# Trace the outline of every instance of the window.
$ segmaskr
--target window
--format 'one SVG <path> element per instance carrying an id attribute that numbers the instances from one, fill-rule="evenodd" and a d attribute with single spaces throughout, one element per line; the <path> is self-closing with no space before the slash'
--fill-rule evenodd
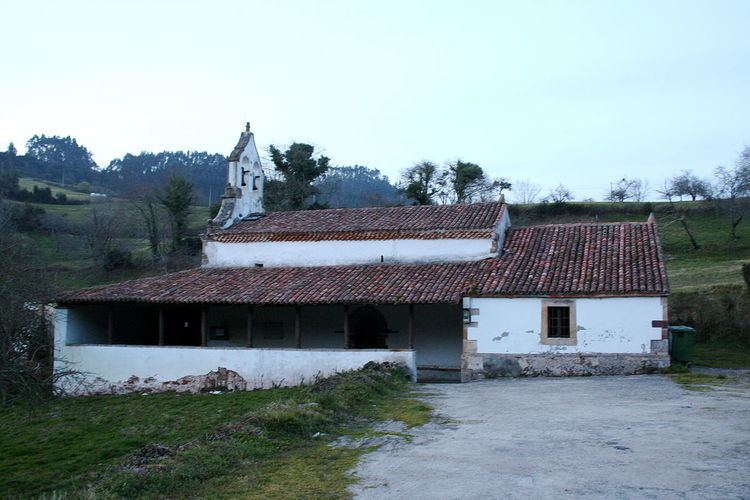
<path id="1" fill-rule="evenodd" d="M 541 324 L 542 328 L 541 343 L 548 345 L 576 345 L 577 341 L 577 330 L 575 302 L 571 300 L 547 300 L 542 302 L 542 313 Z"/>
<path id="2" fill-rule="evenodd" d="M 570 308 L 566 306 L 553 306 L 548 308 L 548 315 L 547 336 L 551 338 L 570 338 Z"/>

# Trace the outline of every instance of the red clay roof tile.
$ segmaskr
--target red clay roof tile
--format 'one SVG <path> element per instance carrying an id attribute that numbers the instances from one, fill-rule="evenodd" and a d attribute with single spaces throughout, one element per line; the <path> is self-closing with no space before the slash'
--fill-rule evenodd
<path id="1" fill-rule="evenodd" d="M 344 266 L 284 268 L 202 268 L 70 292 L 59 298 L 61 304 L 100 302 L 190 303 L 289 305 L 348 303 L 402 304 L 411 303 L 459 303 L 462 296 L 651 296 L 667 295 L 669 288 L 656 225 L 649 223 L 618 223 L 614 224 L 574 224 L 522 227 L 509 230 L 503 256 L 475 262 L 430 264 L 388 264 Z"/>
<path id="2" fill-rule="evenodd" d="M 472 204 L 333 209 L 267 213 L 257 219 L 239 221 L 227 229 L 215 231 L 207 235 L 208 239 L 221 242 L 296 241 L 347 240 L 416 239 L 465 238 L 479 239 L 490 238 L 503 213 L 504 204 L 497 202 Z"/>

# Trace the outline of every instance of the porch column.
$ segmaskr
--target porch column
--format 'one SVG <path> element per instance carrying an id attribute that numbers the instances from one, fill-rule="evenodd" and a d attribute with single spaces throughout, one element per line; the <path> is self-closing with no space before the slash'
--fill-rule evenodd
<path id="1" fill-rule="evenodd" d="M 207 307 L 203 306 L 201 309 L 201 346 L 207 346 L 207 338 L 208 334 L 207 329 Z"/>
<path id="2" fill-rule="evenodd" d="M 246 347 L 253 348 L 253 306 L 247 306 L 246 330 Z"/>
<path id="3" fill-rule="evenodd" d="M 108 309 L 108 318 L 107 329 L 108 343 L 113 345 L 114 329 L 114 315 L 113 306 L 109 305 L 107 311 Z"/>
<path id="4" fill-rule="evenodd" d="M 301 317 L 301 310 L 300 306 L 295 306 L 294 325 L 295 342 L 296 348 L 301 348 L 301 333 L 300 329 Z"/>
<path id="5" fill-rule="evenodd" d="M 349 350 L 350 346 L 350 335 L 349 314 L 349 306 L 344 304 L 344 348 Z"/>
<path id="6" fill-rule="evenodd" d="M 162 346 L 165 345 L 165 331 L 164 324 L 165 326 L 164 315 L 164 308 L 159 306 L 158 319 L 158 345 Z"/>
<path id="7" fill-rule="evenodd" d="M 413 350 L 415 345 L 414 321 L 414 305 L 409 303 L 408 331 L 408 335 L 409 349 Z"/>

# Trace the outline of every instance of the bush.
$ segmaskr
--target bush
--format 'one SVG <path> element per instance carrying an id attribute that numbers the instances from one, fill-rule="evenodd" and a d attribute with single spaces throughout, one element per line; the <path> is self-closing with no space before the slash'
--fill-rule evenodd
<path id="1" fill-rule="evenodd" d="M 133 268 L 132 256 L 131 252 L 115 248 L 106 252 L 104 256 L 103 266 L 106 271 L 111 271 L 121 269 Z"/>
<path id="2" fill-rule="evenodd" d="M 670 324 L 693 326 L 696 330 L 697 340 L 702 341 L 730 340 L 750 343 L 750 297 L 746 288 L 738 286 L 721 286 L 706 290 L 685 292 L 676 292 L 671 295 L 669 303 L 669 312 Z"/>

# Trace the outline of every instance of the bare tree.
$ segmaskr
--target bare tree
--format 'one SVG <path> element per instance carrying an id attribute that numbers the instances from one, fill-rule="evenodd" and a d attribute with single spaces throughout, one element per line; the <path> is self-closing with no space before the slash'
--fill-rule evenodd
<path id="1" fill-rule="evenodd" d="M 678 206 L 673 202 L 674 193 L 671 192 L 669 188 L 669 183 L 667 182 L 662 190 L 657 192 L 659 193 L 669 202 L 671 221 L 666 223 L 665 227 L 675 222 L 679 222 L 686 233 L 694 249 L 699 251 L 700 246 L 697 242 L 687 223 L 685 215 L 680 210 Z"/>
<path id="2" fill-rule="evenodd" d="M 631 189 L 632 201 L 642 202 L 646 200 L 650 191 L 650 185 L 648 180 L 642 179 L 635 179 L 632 185 Z"/>
<path id="3" fill-rule="evenodd" d="M 564 184 L 560 184 L 551 190 L 546 198 L 549 201 L 555 203 L 564 203 L 573 200 L 573 194 L 570 189 L 563 185 Z"/>
<path id="4" fill-rule="evenodd" d="M 743 151 L 744 158 L 742 154 L 733 168 L 728 168 L 720 166 L 715 169 L 717 195 L 726 207 L 730 218 L 730 234 L 733 239 L 738 239 L 737 228 L 744 217 L 742 206 L 739 202 L 738 198 L 746 196 L 750 193 L 750 146 Z"/>
<path id="5" fill-rule="evenodd" d="M 120 229 L 122 220 L 118 213 L 110 207 L 94 206 L 91 209 L 89 222 L 85 227 L 84 235 L 92 257 L 97 264 L 104 266 L 107 256 L 112 249 L 116 237 Z"/>
<path id="6" fill-rule="evenodd" d="M 146 233 L 152 258 L 154 265 L 160 261 L 163 251 L 163 237 L 165 230 L 166 215 L 160 200 L 160 194 L 155 190 L 145 190 L 131 195 L 131 203 L 138 213 Z"/>
<path id="7" fill-rule="evenodd" d="M 519 181 L 515 182 L 513 189 L 514 201 L 520 204 L 531 204 L 536 203 L 542 190 L 541 186 L 532 182 L 530 179 L 524 179 Z"/>
<path id="8" fill-rule="evenodd" d="M 54 380 L 59 374 L 53 373 L 51 332 L 44 306 L 54 294 L 54 288 L 48 276 L 42 272 L 33 247 L 17 234 L 8 207 L 0 203 L 0 297 L 0 400 L 4 405 L 20 400 L 36 400 L 52 393 Z"/>
<path id="9" fill-rule="evenodd" d="M 609 192 L 605 196 L 605 200 L 613 202 L 624 202 L 629 200 L 636 201 L 644 201 L 648 195 L 650 190 L 648 181 L 634 178 L 630 179 L 626 178 L 610 184 Z"/>
<path id="10" fill-rule="evenodd" d="M 689 170 L 684 170 L 677 175 L 671 178 L 668 182 L 668 187 L 673 196 L 677 196 L 681 201 L 684 196 L 689 196 L 693 202 L 698 198 L 702 198 L 707 199 L 711 197 L 711 186 L 709 182 L 699 178 Z"/>

